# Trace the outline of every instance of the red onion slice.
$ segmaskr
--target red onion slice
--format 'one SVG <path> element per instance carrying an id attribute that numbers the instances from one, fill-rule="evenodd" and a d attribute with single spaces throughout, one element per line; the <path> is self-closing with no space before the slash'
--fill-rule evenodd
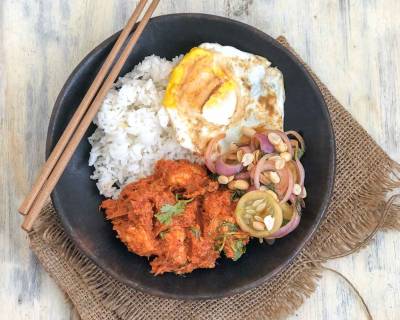
<path id="1" fill-rule="evenodd" d="M 252 138 L 252 145 L 254 150 L 256 150 L 257 149 L 255 143 L 255 141 L 258 141 L 260 147 L 259 148 L 265 153 L 271 153 L 274 151 L 274 147 L 270 142 L 265 134 L 257 133 Z"/>
<path id="2" fill-rule="evenodd" d="M 273 162 L 266 162 L 270 157 L 274 155 L 275 154 L 267 154 L 263 156 L 257 163 L 254 170 L 253 177 L 252 175 L 254 186 L 257 188 L 255 189 L 260 189 L 260 175 L 262 171 L 269 170 L 275 170 L 275 167 Z"/>
<path id="3" fill-rule="evenodd" d="M 284 203 L 288 201 L 293 191 L 294 181 L 293 176 L 290 170 L 286 167 L 284 169 L 277 171 L 281 178 L 281 179 L 284 178 L 288 179 L 288 184 L 287 189 L 285 194 L 281 200 L 280 203 Z"/>
<path id="4" fill-rule="evenodd" d="M 243 165 L 241 163 L 229 164 L 224 161 L 223 156 L 219 156 L 216 161 L 215 164 L 215 172 L 220 175 L 229 176 L 230 176 L 234 175 L 238 173 L 243 169 Z"/>
<path id="5" fill-rule="evenodd" d="M 297 159 L 295 160 L 299 176 L 299 183 L 302 188 L 304 185 L 305 175 L 305 171 L 303 166 L 299 160 Z"/>
<path id="6" fill-rule="evenodd" d="M 254 174 L 252 178 L 253 178 L 253 182 L 256 189 L 260 189 L 260 174 L 264 171 L 276 171 L 284 183 L 287 184 L 287 188 L 284 188 L 285 192 L 280 202 L 281 203 L 287 202 L 293 190 L 294 182 L 293 176 L 287 166 L 281 170 L 276 170 L 274 161 L 267 161 L 273 154 L 266 154 L 260 159 L 255 168 Z"/>
<path id="7" fill-rule="evenodd" d="M 300 216 L 298 212 L 293 207 L 293 214 L 290 221 L 284 226 L 282 227 L 277 231 L 268 237 L 264 238 L 267 239 L 273 239 L 285 237 L 287 235 L 295 229 L 297 228 L 300 222 Z"/>
<path id="8" fill-rule="evenodd" d="M 301 148 L 304 149 L 305 147 L 305 143 L 303 138 L 298 132 L 291 130 L 284 133 L 287 135 L 291 135 L 294 136 L 301 145 Z"/>
<path id="9" fill-rule="evenodd" d="M 241 172 L 235 175 L 235 179 L 246 180 L 251 178 L 251 175 L 249 171 L 245 171 Z"/>
<path id="10" fill-rule="evenodd" d="M 225 134 L 220 134 L 210 140 L 207 146 L 204 157 L 205 159 L 205 164 L 209 170 L 213 173 L 217 172 L 216 171 L 215 165 L 212 155 L 214 147 L 219 141 L 225 137 Z"/>

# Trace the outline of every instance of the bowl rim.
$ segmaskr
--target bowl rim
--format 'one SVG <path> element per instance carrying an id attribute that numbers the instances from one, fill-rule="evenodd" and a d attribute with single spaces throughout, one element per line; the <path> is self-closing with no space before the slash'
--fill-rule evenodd
<path id="1" fill-rule="evenodd" d="M 331 153 L 328 166 L 327 187 L 327 191 L 323 197 L 319 213 L 303 240 L 291 254 L 286 261 L 269 273 L 250 283 L 218 293 L 206 294 L 178 294 L 170 293 L 157 289 L 146 287 L 134 282 L 129 282 L 123 281 L 117 272 L 104 268 L 97 257 L 87 252 L 78 240 L 73 237 L 73 232 L 71 228 L 58 213 L 59 211 L 58 197 L 52 192 L 51 199 L 55 210 L 60 217 L 61 223 L 68 237 L 77 247 L 81 252 L 103 271 L 115 279 L 135 289 L 150 295 L 164 298 L 168 298 L 180 300 L 201 300 L 227 297 L 246 292 L 259 286 L 265 283 L 282 271 L 294 260 L 309 242 L 318 229 L 322 221 L 325 216 L 333 194 L 336 172 L 336 144 L 332 121 L 327 105 L 320 89 L 303 63 L 287 48 L 281 44 L 274 38 L 257 28 L 242 22 L 221 16 L 201 13 L 174 13 L 172 14 L 160 15 L 150 19 L 150 22 L 157 22 L 158 20 L 169 19 L 189 18 L 218 21 L 230 24 L 235 24 L 239 27 L 245 29 L 254 34 L 257 34 L 271 45 L 286 53 L 296 65 L 300 67 L 307 80 L 316 93 L 324 115 L 328 121 L 328 125 L 326 129 L 331 137 L 330 141 Z M 120 30 L 107 38 L 88 53 L 83 58 L 68 77 L 60 92 L 54 104 L 48 127 L 46 143 L 46 160 L 51 153 L 52 142 L 56 125 L 55 121 L 59 116 L 63 102 L 66 96 L 65 94 L 73 84 L 74 79 L 82 67 L 97 53 L 102 50 L 116 40 L 121 31 Z"/>

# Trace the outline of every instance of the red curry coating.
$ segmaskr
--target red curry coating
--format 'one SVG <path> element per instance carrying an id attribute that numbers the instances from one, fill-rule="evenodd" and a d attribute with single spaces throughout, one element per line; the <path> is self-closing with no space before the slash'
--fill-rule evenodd
<path id="1" fill-rule="evenodd" d="M 117 200 L 105 200 L 101 206 L 105 210 L 106 218 L 112 221 L 113 227 L 121 241 L 127 246 L 129 250 L 141 256 L 154 257 L 151 261 L 152 272 L 157 275 L 166 272 L 174 272 L 178 274 L 188 273 L 198 268 L 213 268 L 222 249 L 229 258 L 236 259 L 238 244 L 243 247 L 249 240 L 248 235 L 237 228 L 235 223 L 234 212 L 236 204 L 231 199 L 231 193 L 227 190 L 218 190 L 219 186 L 217 182 L 209 178 L 204 167 L 184 160 L 159 160 L 155 167 L 155 171 L 153 175 L 130 184 L 125 187 Z M 177 194 L 184 199 L 190 199 L 184 206 L 182 212 L 172 216 L 171 220 L 162 224 L 156 216 L 166 204 L 173 206 L 177 204 Z"/>

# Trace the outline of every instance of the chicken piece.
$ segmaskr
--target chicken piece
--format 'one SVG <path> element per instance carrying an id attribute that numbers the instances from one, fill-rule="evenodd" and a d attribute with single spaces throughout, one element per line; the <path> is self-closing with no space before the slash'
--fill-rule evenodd
<path id="1" fill-rule="evenodd" d="M 226 256 L 236 261 L 244 253 L 245 247 L 249 240 L 249 235 L 246 233 L 240 230 L 233 215 L 236 205 L 231 198 L 231 194 L 228 190 L 220 191 L 222 190 L 216 192 L 207 194 L 204 199 L 203 212 L 204 225 L 205 225 L 204 231 L 210 238 L 214 239 L 219 250 L 223 250 Z"/>
<path id="2" fill-rule="evenodd" d="M 110 199 L 103 201 L 101 208 L 105 209 L 107 219 L 110 220 L 125 216 L 129 213 L 131 209 L 131 205 L 129 202 L 121 201 L 117 201 Z"/>
<path id="3" fill-rule="evenodd" d="M 240 231 L 240 232 L 234 235 L 228 236 L 226 238 L 223 248 L 224 253 L 226 257 L 236 261 L 237 260 L 245 253 L 246 247 L 249 241 L 249 235 L 245 233 Z"/>
<path id="4" fill-rule="evenodd" d="M 201 165 L 193 164 L 185 160 L 169 161 L 165 160 L 161 160 L 157 162 L 155 170 L 155 175 L 163 178 L 172 190 L 182 193 L 185 198 L 192 198 L 200 195 L 204 195 L 207 192 L 212 192 L 218 190 L 218 183 L 209 179 L 207 172 Z"/>
<path id="5" fill-rule="evenodd" d="M 196 269 L 201 268 L 215 268 L 215 262 L 219 256 L 219 252 L 215 249 L 215 245 L 213 240 L 209 238 L 200 236 L 200 230 L 199 225 L 191 228 L 187 231 L 188 247 L 188 259 L 189 263 L 179 270 L 177 273 L 189 273 Z"/>
<path id="6" fill-rule="evenodd" d="M 152 203 L 147 200 L 132 200 L 128 202 L 131 204 L 131 209 L 128 214 L 128 219 L 131 224 L 136 226 L 140 226 L 149 232 L 151 232 L 153 225 L 153 207 Z"/>
<path id="7" fill-rule="evenodd" d="M 203 213 L 202 215 L 205 227 L 205 232 L 209 235 L 214 234 L 219 225 L 224 221 L 235 222 L 233 215 L 236 205 L 231 199 L 231 193 L 227 190 L 220 190 L 215 192 L 207 194 L 204 199 L 203 206 Z"/>
<path id="8" fill-rule="evenodd" d="M 107 219 L 111 220 L 114 229 L 121 240 L 129 250 L 139 255 L 154 258 L 150 263 L 153 272 L 156 276 L 166 272 L 174 272 L 178 274 L 188 273 L 199 268 L 213 268 L 222 249 L 227 257 L 237 259 L 248 240 L 248 235 L 238 230 L 233 214 L 235 209 L 236 203 L 231 200 L 231 192 L 227 190 L 218 190 L 219 184 L 208 177 L 206 170 L 202 166 L 183 160 L 174 161 L 170 160 L 159 160 L 155 167 L 155 171 L 153 175 L 128 185 L 122 190 L 118 199 L 114 200 L 105 200 L 101 206 L 105 211 Z"/>
<path id="9" fill-rule="evenodd" d="M 133 226 L 126 222 L 122 222 L 118 223 L 114 223 L 113 229 L 117 232 L 118 236 L 121 240 L 127 246 L 129 250 L 141 256 L 145 256 L 147 257 L 158 254 L 158 244 L 153 234 L 149 232 L 142 226 Z"/>
<path id="10" fill-rule="evenodd" d="M 185 209 L 183 213 L 175 216 L 174 219 L 173 224 L 188 228 L 196 224 L 197 222 L 199 206 L 201 205 L 201 203 L 200 199 L 196 198 L 194 200 L 187 204 L 186 203 Z"/>
<path id="11" fill-rule="evenodd" d="M 160 240 L 160 245 L 163 249 L 161 254 L 152 261 L 151 262 L 152 272 L 157 275 L 166 272 L 173 272 L 179 269 L 187 263 L 187 249 L 185 245 L 185 240 L 186 236 L 185 229 L 181 227 L 172 227 L 165 233 L 164 239 Z"/>
<path id="12" fill-rule="evenodd" d="M 166 189 L 155 192 L 152 192 L 152 194 L 150 198 L 149 198 L 153 204 L 153 211 L 158 212 L 159 212 L 164 205 L 168 204 L 173 205 L 176 201 L 176 195 L 172 192 L 169 190 L 164 190 Z"/>
<path id="13" fill-rule="evenodd" d="M 119 199 L 131 199 L 137 197 L 140 192 L 147 189 L 157 187 L 154 183 L 154 179 L 150 176 L 150 177 L 145 178 L 129 184 L 124 187 L 119 196 Z"/>

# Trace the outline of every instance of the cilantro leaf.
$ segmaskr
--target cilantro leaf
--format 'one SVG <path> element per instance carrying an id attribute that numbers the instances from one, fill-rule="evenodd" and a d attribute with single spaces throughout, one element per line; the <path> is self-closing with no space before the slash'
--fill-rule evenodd
<path id="1" fill-rule="evenodd" d="M 266 188 L 274 192 L 275 192 L 275 185 L 272 183 L 268 183 L 270 184 L 265 185 Z"/>
<path id="2" fill-rule="evenodd" d="M 209 174 L 209 178 L 212 180 L 217 181 L 219 176 L 217 173 L 214 173 L 210 172 Z"/>
<path id="3" fill-rule="evenodd" d="M 303 207 L 304 209 L 305 205 L 304 199 L 297 197 L 295 201 L 294 205 L 295 211 L 296 209 L 299 214 L 300 214 L 302 209 Z"/>
<path id="4" fill-rule="evenodd" d="M 215 250 L 219 252 L 222 252 L 223 248 L 224 250 L 226 239 L 227 239 L 227 235 L 222 235 L 216 238 L 216 240 L 217 240 L 215 244 Z"/>
<path id="5" fill-rule="evenodd" d="M 241 190 L 234 190 L 236 191 L 232 192 L 231 199 L 233 201 L 235 201 L 241 198 L 246 192 L 247 191 Z"/>
<path id="6" fill-rule="evenodd" d="M 241 240 L 239 239 L 235 241 L 232 246 L 232 249 L 234 253 L 233 261 L 236 261 L 245 253 L 246 249 L 244 242 Z"/>
<path id="7" fill-rule="evenodd" d="M 222 227 L 225 226 L 228 228 L 228 232 L 237 232 L 239 230 L 237 225 L 234 223 L 227 221 L 223 221 L 220 226 Z"/>
<path id="8" fill-rule="evenodd" d="M 177 202 L 173 205 L 167 204 L 163 205 L 160 210 L 155 216 L 161 224 L 169 224 L 172 222 L 172 218 L 177 215 L 179 215 L 184 212 L 185 209 L 187 204 L 193 201 L 194 199 L 183 200 L 179 200 L 179 195 L 176 195 Z"/>
<path id="9" fill-rule="evenodd" d="M 215 250 L 220 252 L 224 249 L 227 238 L 230 237 L 237 235 L 239 231 L 239 227 L 234 223 L 228 221 L 224 221 L 218 226 L 217 230 L 220 234 L 216 237 Z M 227 230 L 222 230 L 223 226 L 227 228 Z"/>

